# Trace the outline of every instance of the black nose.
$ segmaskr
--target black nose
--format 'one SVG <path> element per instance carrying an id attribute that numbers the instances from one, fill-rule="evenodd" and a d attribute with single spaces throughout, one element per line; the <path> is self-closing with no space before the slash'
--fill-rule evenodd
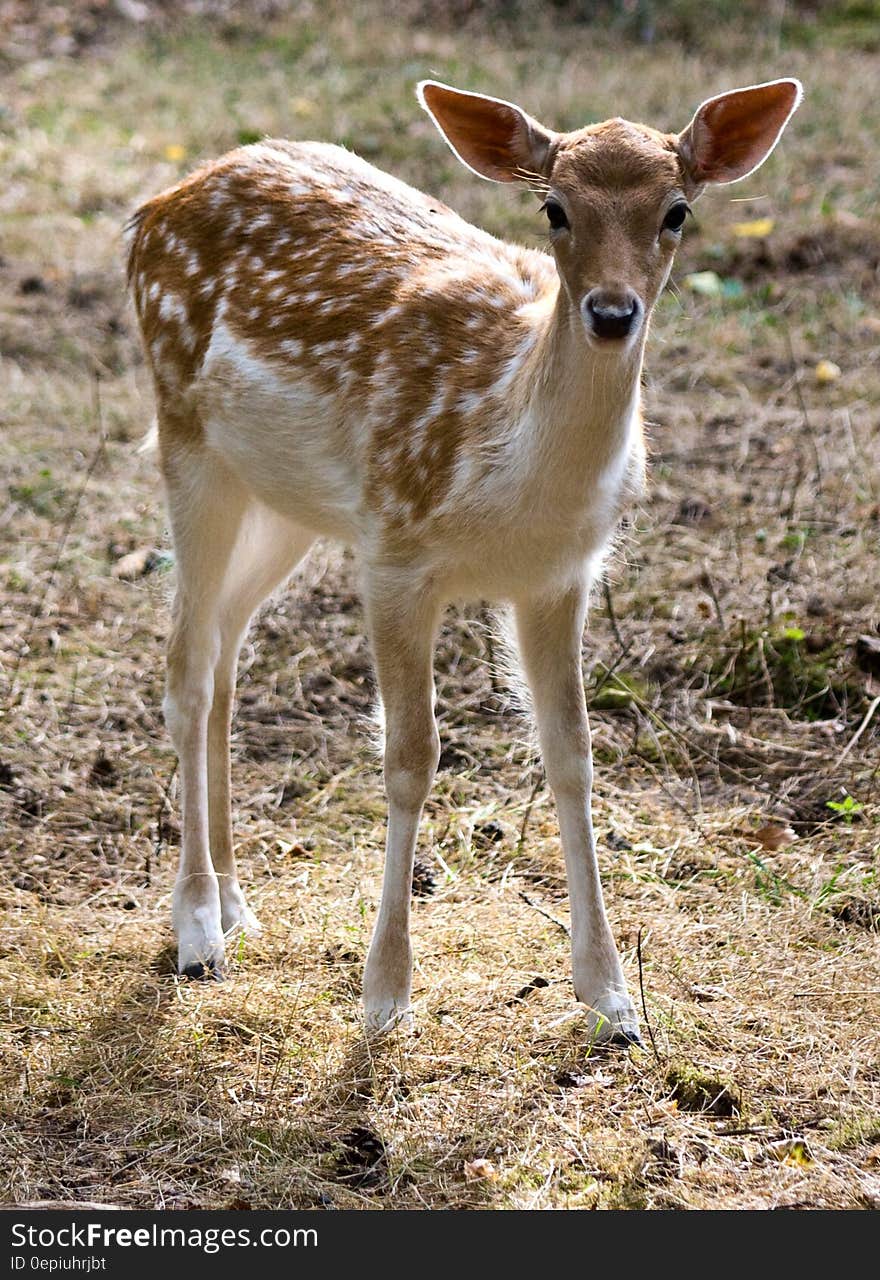
<path id="1" fill-rule="evenodd" d="M 627 336 L 638 328 L 642 312 L 642 305 L 636 294 L 630 291 L 621 294 L 608 292 L 600 289 L 594 289 L 587 296 L 584 303 L 585 314 L 594 335 L 602 339 L 619 339 Z"/>

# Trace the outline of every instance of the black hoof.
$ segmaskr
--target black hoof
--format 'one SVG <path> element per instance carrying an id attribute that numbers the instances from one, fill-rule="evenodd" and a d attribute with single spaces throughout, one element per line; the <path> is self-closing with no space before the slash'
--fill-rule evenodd
<path id="1" fill-rule="evenodd" d="M 609 1043 L 611 1047 L 626 1049 L 634 1046 L 640 1048 L 644 1049 L 644 1043 L 637 1031 L 628 1031 L 620 1027 L 610 1039 Z"/>
<path id="2" fill-rule="evenodd" d="M 184 967 L 183 975 L 192 980 L 223 981 L 223 973 L 213 960 L 209 960 L 206 965 L 198 961 L 191 963 Z"/>

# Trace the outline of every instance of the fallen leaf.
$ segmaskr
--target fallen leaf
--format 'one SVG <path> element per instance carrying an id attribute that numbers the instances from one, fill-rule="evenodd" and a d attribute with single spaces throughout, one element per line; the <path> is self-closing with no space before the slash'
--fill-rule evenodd
<path id="1" fill-rule="evenodd" d="M 663 1099 L 655 1102 L 648 1109 L 648 1116 L 650 1121 L 655 1123 L 674 1115 L 678 1113 L 678 1102 L 674 1099 Z"/>
<path id="2" fill-rule="evenodd" d="M 480 1158 L 473 1161 L 466 1161 L 464 1164 L 464 1172 L 467 1180 L 496 1180 L 498 1176 L 497 1170 L 490 1160 Z"/>
<path id="3" fill-rule="evenodd" d="M 841 370 L 839 366 L 831 360 L 823 359 L 816 364 L 814 371 L 815 380 L 820 384 L 829 384 L 838 380 L 841 375 Z"/>
<path id="4" fill-rule="evenodd" d="M 684 283 L 694 292 L 702 296 L 715 297 L 722 297 L 723 289 L 722 281 L 716 272 L 710 270 L 692 273 L 684 277 Z"/>
<path id="5" fill-rule="evenodd" d="M 771 217 L 734 223 L 731 229 L 736 236 L 751 238 L 762 238 L 768 236 L 773 230 L 775 223 Z"/>
<path id="6" fill-rule="evenodd" d="M 280 837 L 276 837 L 275 846 L 278 851 L 281 855 L 296 858 L 306 858 L 310 856 L 308 851 L 300 844 L 288 841 Z"/>
<path id="7" fill-rule="evenodd" d="M 807 1168 L 811 1167 L 814 1163 L 811 1151 L 803 1138 L 795 1137 L 781 1140 L 768 1145 L 767 1152 L 773 1158 L 784 1164 L 792 1167 Z"/>
<path id="8" fill-rule="evenodd" d="M 795 833 L 791 827 L 777 824 L 768 824 L 755 831 L 754 836 L 759 842 L 764 850 L 773 852 L 792 844 L 796 839 Z"/>

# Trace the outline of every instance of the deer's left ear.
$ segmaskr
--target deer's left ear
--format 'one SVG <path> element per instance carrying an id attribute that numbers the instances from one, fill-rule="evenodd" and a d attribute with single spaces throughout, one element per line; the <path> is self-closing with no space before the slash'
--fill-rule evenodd
<path id="1" fill-rule="evenodd" d="M 695 188 L 710 183 L 731 183 L 746 177 L 760 166 L 772 152 L 790 118 L 802 99 L 803 91 L 800 82 L 794 79 L 781 79 L 737 90 L 709 99 L 700 106 L 686 129 L 679 135 L 677 149 L 687 177 Z"/>
<path id="2" fill-rule="evenodd" d="M 452 88 L 435 81 L 425 80 L 417 86 L 417 97 L 457 157 L 476 174 L 488 180 L 509 183 L 549 174 L 555 149 L 556 136 L 511 102 Z"/>

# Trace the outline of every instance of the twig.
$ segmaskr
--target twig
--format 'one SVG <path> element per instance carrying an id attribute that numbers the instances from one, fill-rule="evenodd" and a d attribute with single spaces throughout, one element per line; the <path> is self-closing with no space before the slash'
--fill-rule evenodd
<path id="1" fill-rule="evenodd" d="M 744 1126 L 719 1130 L 715 1130 L 715 1136 L 739 1136 L 763 1134 L 770 1134 L 776 1132 L 784 1133 L 784 1131 L 774 1129 L 774 1126 L 762 1126 Z"/>
<path id="2" fill-rule="evenodd" d="M 719 624 L 724 629 L 726 629 L 726 623 L 722 608 L 711 576 L 707 568 L 704 567 L 702 578 L 703 584 L 708 591 L 711 597 Z"/>
<path id="3" fill-rule="evenodd" d="M 774 685 L 767 661 L 764 646 L 764 639 L 763 635 L 759 635 L 756 640 L 757 652 L 761 670 L 767 690 L 767 694 L 769 701 L 769 705 L 772 709 L 775 705 L 774 697 L 775 693 Z"/>
<path id="4" fill-rule="evenodd" d="M 518 895 L 526 904 L 560 929 L 567 937 L 571 938 L 571 932 L 569 926 L 548 912 L 543 908 L 528 897 L 526 893 L 520 890 Z"/>
<path id="5" fill-rule="evenodd" d="M 628 655 L 628 650 L 620 652 L 609 667 L 605 667 L 600 678 L 599 678 L 594 687 L 589 690 L 589 700 L 591 701 L 597 697 L 607 683 L 616 673 L 618 667 L 624 662 Z"/>
<path id="6" fill-rule="evenodd" d="M 250 1119 L 253 1121 L 258 1095 L 262 1062 L 263 1040 L 262 1035 L 257 1035 L 257 1057 L 254 1078 L 250 1112 Z"/>
<path id="7" fill-rule="evenodd" d="M 873 995 L 880 995 L 880 988 L 870 988 L 848 989 L 828 988 L 821 990 L 798 991 L 791 993 L 789 998 L 793 999 L 812 998 L 835 998 L 839 996 L 861 998 Z"/>
<path id="8" fill-rule="evenodd" d="M 748 661 L 747 629 L 745 618 L 740 618 L 741 651 L 746 679 L 747 721 L 749 729 L 751 728 L 753 719 L 753 706 L 752 675 Z M 736 658 L 734 664 L 734 678 L 736 670 Z"/>
<path id="9" fill-rule="evenodd" d="M 631 644 L 625 644 L 621 635 L 614 610 L 610 586 L 607 577 L 603 577 L 602 582 L 603 597 L 612 631 L 623 655 L 628 654 Z"/>
<path id="10" fill-rule="evenodd" d="M 794 385 L 805 428 L 810 441 L 814 457 L 814 479 L 817 484 L 821 485 L 823 474 L 816 436 L 804 399 L 800 374 L 796 361 L 790 328 L 786 317 L 782 315 L 782 327 L 794 373 Z M 793 511 L 795 493 L 792 494 L 791 506 Z"/>
<path id="11" fill-rule="evenodd" d="M 527 829 L 535 799 L 544 782 L 544 775 L 542 770 L 539 775 L 531 791 L 525 810 L 516 848 L 516 853 L 519 854 L 524 846 Z"/>
<path id="12" fill-rule="evenodd" d="M 643 979 L 643 968 L 641 944 L 642 938 L 642 929 L 640 928 L 638 932 L 637 941 L 637 954 L 640 994 L 645 1021 L 649 1038 L 655 1058 L 660 1063 L 661 1058 L 657 1048 L 647 1009 Z"/>
<path id="13" fill-rule="evenodd" d="M 836 764 L 840 765 L 858 741 L 870 723 L 880 703 L 880 694 L 872 702 L 867 711 L 862 721 L 853 736 L 843 749 L 838 758 Z"/>
<path id="14" fill-rule="evenodd" d="M 796 456 L 795 475 L 792 483 L 790 497 L 786 506 L 780 512 L 784 519 L 789 522 L 794 521 L 797 509 L 797 499 L 805 474 L 802 454 L 799 449 Z M 780 485 L 779 501 L 781 505 L 784 489 L 784 478 Z"/>

